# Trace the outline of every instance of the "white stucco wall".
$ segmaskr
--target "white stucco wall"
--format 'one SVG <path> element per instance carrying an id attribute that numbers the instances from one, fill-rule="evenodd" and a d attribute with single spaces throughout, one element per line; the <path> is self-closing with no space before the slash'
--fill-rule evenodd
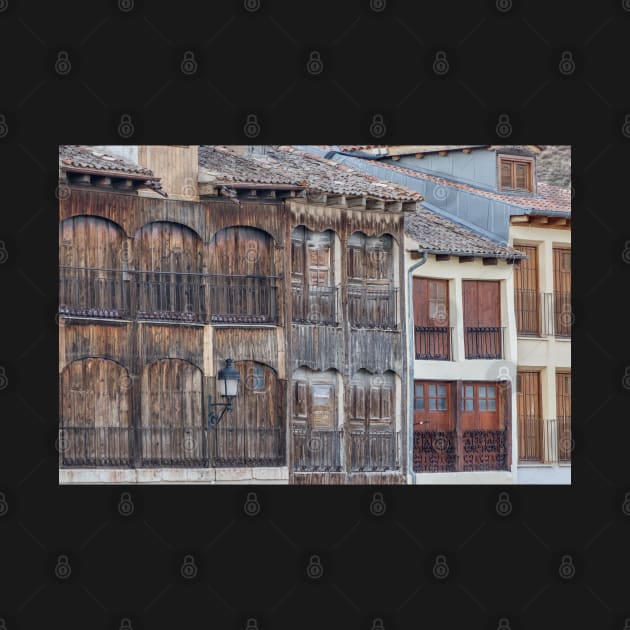
<path id="1" fill-rule="evenodd" d="M 500 259 L 497 265 L 484 265 L 481 258 L 461 264 L 457 256 L 452 257 L 447 261 L 436 261 L 435 255 L 429 255 L 426 263 L 413 271 L 413 277 L 444 279 L 449 280 L 449 326 L 453 327 L 453 361 L 413 360 L 413 372 L 409 380 L 433 380 L 454 381 L 458 380 L 487 381 L 509 378 L 512 382 L 512 462 L 510 471 L 435 473 L 413 473 L 414 483 L 419 484 L 451 483 L 508 484 L 516 482 L 518 456 L 515 378 L 518 346 L 517 341 L 514 302 L 513 266 Z M 501 324 L 504 328 L 504 360 L 465 360 L 463 313 L 462 281 L 467 280 L 498 280 L 500 284 L 501 310 Z M 413 341 L 413 296 L 408 292 L 406 303 L 407 308 L 409 339 L 409 357 L 415 357 Z M 405 242 L 405 265 L 407 270 L 418 261 L 411 258 L 410 250 L 417 250 L 418 245 L 407 236 Z M 409 461 L 413 462 L 413 418 L 409 422 Z M 414 394 L 411 386 L 409 396 Z"/>

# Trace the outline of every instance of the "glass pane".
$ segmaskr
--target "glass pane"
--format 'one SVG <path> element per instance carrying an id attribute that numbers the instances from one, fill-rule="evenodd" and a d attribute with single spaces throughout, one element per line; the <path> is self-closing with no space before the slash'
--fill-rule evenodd
<path id="1" fill-rule="evenodd" d="M 496 400 L 494 399 L 490 399 L 486 402 L 488 402 L 488 410 L 492 411 L 496 411 Z"/>
<path id="2" fill-rule="evenodd" d="M 429 401 L 429 410 L 436 410 L 436 399 L 432 398 L 430 398 Z"/>
<path id="3" fill-rule="evenodd" d="M 418 397 L 423 397 L 423 389 L 424 391 L 423 385 L 416 385 L 415 388 L 415 396 Z"/>
<path id="4" fill-rule="evenodd" d="M 484 386 L 479 386 L 478 391 L 479 398 L 486 398 L 486 387 Z"/>
<path id="5" fill-rule="evenodd" d="M 436 385 L 433 384 L 428 386 L 428 395 L 434 397 L 436 396 Z"/>
<path id="6" fill-rule="evenodd" d="M 327 385 L 312 385 L 313 405 L 328 405 L 330 401 L 331 386 Z"/>
<path id="7" fill-rule="evenodd" d="M 473 400 L 471 399 L 465 399 L 463 400 L 464 406 L 464 410 L 467 411 L 473 411 Z"/>
<path id="8" fill-rule="evenodd" d="M 439 395 L 442 397 L 445 397 L 446 395 L 446 385 L 439 385 L 438 388 Z"/>
<path id="9" fill-rule="evenodd" d="M 496 387 L 492 386 L 491 386 L 487 388 L 488 391 L 487 398 L 496 398 Z"/>
<path id="10" fill-rule="evenodd" d="M 486 405 L 487 401 L 484 399 L 480 399 L 478 405 L 479 403 L 479 411 L 486 411 L 487 409 Z"/>
<path id="11" fill-rule="evenodd" d="M 465 386 L 465 397 L 468 398 L 472 398 L 473 396 L 473 386 Z"/>
<path id="12" fill-rule="evenodd" d="M 446 398 L 439 398 L 438 401 L 438 409 L 441 410 L 446 410 L 447 408 L 446 402 Z"/>
<path id="13" fill-rule="evenodd" d="M 416 398 L 415 401 L 415 409 L 418 410 L 424 410 L 424 399 L 420 398 Z"/>

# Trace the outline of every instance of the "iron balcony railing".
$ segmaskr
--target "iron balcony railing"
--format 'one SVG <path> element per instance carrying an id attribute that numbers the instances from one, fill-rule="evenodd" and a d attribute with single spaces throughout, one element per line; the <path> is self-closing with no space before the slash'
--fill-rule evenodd
<path id="1" fill-rule="evenodd" d="M 365 472 L 397 470 L 399 466 L 399 433 L 391 431 L 353 431 L 348 434 L 349 442 L 348 446 L 350 472 Z"/>
<path id="2" fill-rule="evenodd" d="M 277 323 L 278 313 L 276 276 L 210 275 L 198 273 L 184 273 L 132 271 L 61 266 L 60 274 L 59 312 L 64 315 L 75 316 L 145 319 L 167 321 L 242 323 Z"/>
<path id="3" fill-rule="evenodd" d="M 465 355 L 466 359 L 502 359 L 504 351 L 504 327 L 465 327 Z"/>
<path id="4" fill-rule="evenodd" d="M 211 321 L 225 323 L 276 323 L 279 315 L 278 309 L 276 277 L 245 275 L 212 275 L 207 277 L 211 317 Z"/>
<path id="5" fill-rule="evenodd" d="M 61 467 L 157 467 L 186 468 L 197 467 L 286 466 L 285 432 L 280 428 L 221 428 L 159 426 L 126 428 L 114 427 L 75 426 L 60 428 L 58 442 Z"/>
<path id="6" fill-rule="evenodd" d="M 520 417 L 518 419 L 519 433 L 518 437 L 519 451 L 519 463 L 566 463 L 571 461 L 572 442 L 571 427 L 571 417 L 567 416 L 549 419 L 544 419 L 534 416 Z"/>
<path id="7" fill-rule="evenodd" d="M 129 318 L 131 314 L 131 277 L 127 272 L 97 269 L 69 267 L 60 267 L 59 301 L 59 313 L 65 315 L 116 318 Z"/>
<path id="8" fill-rule="evenodd" d="M 503 430 L 470 430 L 462 432 L 462 470 L 467 471 L 484 471 L 507 470 L 507 431 Z"/>
<path id="9" fill-rule="evenodd" d="M 211 462 L 214 467 L 223 467 L 264 466 L 269 467 L 286 466 L 285 429 L 280 427 L 270 428 L 234 428 L 219 423 L 209 430 L 209 450 Z"/>
<path id="10" fill-rule="evenodd" d="M 292 300 L 292 318 L 294 322 L 299 323 L 333 325 L 338 323 L 339 306 L 338 305 L 339 287 L 333 286 L 312 286 L 294 285 L 291 290 Z"/>
<path id="11" fill-rule="evenodd" d="M 413 434 L 413 469 L 417 472 L 455 472 L 457 460 L 456 453 L 456 446 L 457 436 L 455 431 L 443 431 L 415 430 Z"/>
<path id="12" fill-rule="evenodd" d="M 564 338 L 570 337 L 573 320 L 571 301 L 571 293 L 564 292 L 540 293 L 532 290 L 518 289 L 515 292 L 515 309 L 518 334 L 522 336 L 554 336 Z"/>
<path id="13" fill-rule="evenodd" d="M 341 430 L 332 430 L 292 427 L 293 470 L 297 472 L 335 472 L 342 471 L 341 450 L 343 435 Z"/>
<path id="14" fill-rule="evenodd" d="M 397 301 L 398 290 L 394 288 L 360 287 L 348 286 L 347 290 L 348 302 L 348 315 L 351 326 L 362 328 L 370 328 L 393 329 L 397 328 Z"/>
<path id="15" fill-rule="evenodd" d="M 452 360 L 451 350 L 452 346 L 452 327 L 441 327 L 415 326 L 415 356 L 416 360 Z"/>

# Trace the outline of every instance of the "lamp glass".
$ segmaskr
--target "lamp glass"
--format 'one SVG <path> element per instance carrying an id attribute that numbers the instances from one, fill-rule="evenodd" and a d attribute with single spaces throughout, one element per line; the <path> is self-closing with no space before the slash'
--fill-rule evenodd
<path id="1" fill-rule="evenodd" d="M 236 396 L 238 391 L 238 386 L 240 379 L 240 373 L 233 367 L 231 359 L 226 359 L 226 366 L 218 371 L 217 378 L 218 390 L 221 395 L 225 397 L 231 398 Z"/>

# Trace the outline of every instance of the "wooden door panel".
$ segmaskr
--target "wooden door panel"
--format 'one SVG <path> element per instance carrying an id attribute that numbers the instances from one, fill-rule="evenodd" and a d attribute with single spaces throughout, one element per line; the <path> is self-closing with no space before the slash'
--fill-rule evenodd
<path id="1" fill-rule="evenodd" d="M 451 383 L 432 381 L 415 381 L 414 386 L 414 430 L 425 431 L 449 431 L 454 429 L 454 411 L 451 407 Z"/>
<path id="2" fill-rule="evenodd" d="M 476 430 L 494 430 L 503 428 L 502 407 L 502 401 L 499 388 L 496 382 L 469 382 L 462 382 L 461 397 L 461 425 L 463 431 Z"/>

